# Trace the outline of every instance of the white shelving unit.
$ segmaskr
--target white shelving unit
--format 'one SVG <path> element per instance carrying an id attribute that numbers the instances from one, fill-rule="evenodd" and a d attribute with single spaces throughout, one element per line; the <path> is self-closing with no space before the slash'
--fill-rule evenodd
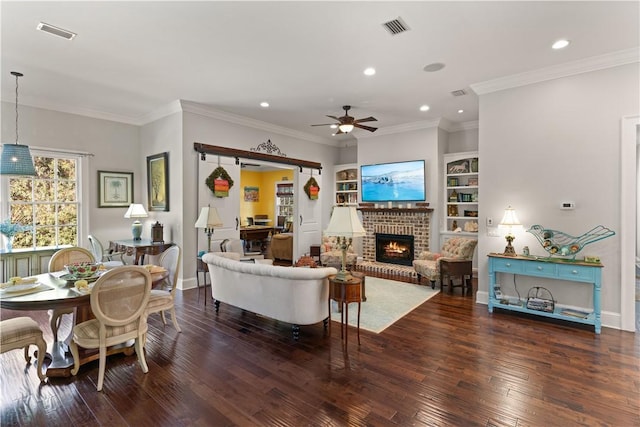
<path id="1" fill-rule="evenodd" d="M 335 195 L 334 199 L 336 204 L 358 205 L 358 190 L 359 184 L 357 164 L 346 164 L 344 165 L 336 165 L 334 168 L 334 185 Z"/>
<path id="2" fill-rule="evenodd" d="M 294 212 L 294 185 L 293 181 L 277 181 L 275 191 L 275 224 L 277 227 L 278 218 L 283 216 L 286 217 L 286 221 L 292 221 Z"/>
<path id="3" fill-rule="evenodd" d="M 479 165 L 478 152 L 464 152 L 444 155 L 444 200 L 443 219 L 442 223 L 444 228 L 441 232 L 444 240 L 458 228 L 462 230 L 455 235 L 477 236 L 478 224 L 478 197 L 479 183 L 478 179 Z"/>

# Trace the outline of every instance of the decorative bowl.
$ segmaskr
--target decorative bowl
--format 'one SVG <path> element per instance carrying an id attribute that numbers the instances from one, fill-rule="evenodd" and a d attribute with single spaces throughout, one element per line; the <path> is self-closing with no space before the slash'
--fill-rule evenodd
<path id="1" fill-rule="evenodd" d="M 96 274 L 99 268 L 100 264 L 91 262 L 78 262 L 65 265 L 65 269 L 69 272 L 68 273 L 76 278 L 87 278 L 92 276 Z"/>

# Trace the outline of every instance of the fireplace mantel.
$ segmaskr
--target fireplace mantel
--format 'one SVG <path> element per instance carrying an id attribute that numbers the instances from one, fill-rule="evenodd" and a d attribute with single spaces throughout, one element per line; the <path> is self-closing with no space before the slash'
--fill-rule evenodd
<path id="1" fill-rule="evenodd" d="M 385 208 L 359 207 L 357 209 L 363 212 L 401 212 L 405 213 L 406 212 L 410 213 L 417 212 L 431 212 L 435 209 L 431 208 L 422 207 L 414 208 L 397 208 L 399 207 Z"/>

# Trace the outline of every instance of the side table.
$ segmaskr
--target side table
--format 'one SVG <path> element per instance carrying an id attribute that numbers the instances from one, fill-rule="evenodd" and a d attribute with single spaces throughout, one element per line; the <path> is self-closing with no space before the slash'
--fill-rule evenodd
<path id="1" fill-rule="evenodd" d="M 321 252 L 320 245 L 310 245 L 310 250 L 309 254 L 311 258 L 313 258 L 316 263 L 320 263 L 320 254 Z"/>
<path id="2" fill-rule="evenodd" d="M 200 274 L 203 273 L 203 286 L 205 290 L 205 307 L 207 303 L 206 292 L 208 270 L 208 264 L 204 262 L 201 257 L 197 257 L 197 264 L 196 277 L 198 292 L 198 301 L 200 297 Z"/>
<path id="3" fill-rule="evenodd" d="M 359 332 L 361 304 L 362 300 L 361 293 L 361 279 L 351 276 L 350 280 L 344 281 L 336 280 L 335 274 L 328 277 L 330 290 L 328 303 L 330 316 L 331 312 L 331 299 L 339 303 L 341 308 L 344 307 L 341 311 L 341 336 L 345 341 L 345 347 L 348 343 L 348 309 L 349 303 L 357 302 L 358 306 L 357 329 L 358 343 L 360 346 L 360 336 Z M 329 324 L 329 336 L 331 333 L 331 321 Z"/>
<path id="4" fill-rule="evenodd" d="M 440 273 L 441 289 L 443 289 L 447 282 L 450 288 L 450 293 L 454 293 L 452 288 L 462 286 L 462 294 L 465 295 L 465 291 L 468 295 L 472 295 L 472 261 L 468 260 L 448 260 L 440 259 Z M 453 277 L 460 277 L 462 285 L 454 286 Z"/>

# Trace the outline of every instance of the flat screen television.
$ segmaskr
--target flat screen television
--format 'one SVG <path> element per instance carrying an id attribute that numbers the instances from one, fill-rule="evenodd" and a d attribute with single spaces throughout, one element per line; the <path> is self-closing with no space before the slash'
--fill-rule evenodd
<path id="1" fill-rule="evenodd" d="M 370 165 L 361 165 L 361 193 L 363 202 L 406 201 L 424 201 L 426 196 L 425 169 L 425 161 L 423 160 L 376 164 Z"/>

